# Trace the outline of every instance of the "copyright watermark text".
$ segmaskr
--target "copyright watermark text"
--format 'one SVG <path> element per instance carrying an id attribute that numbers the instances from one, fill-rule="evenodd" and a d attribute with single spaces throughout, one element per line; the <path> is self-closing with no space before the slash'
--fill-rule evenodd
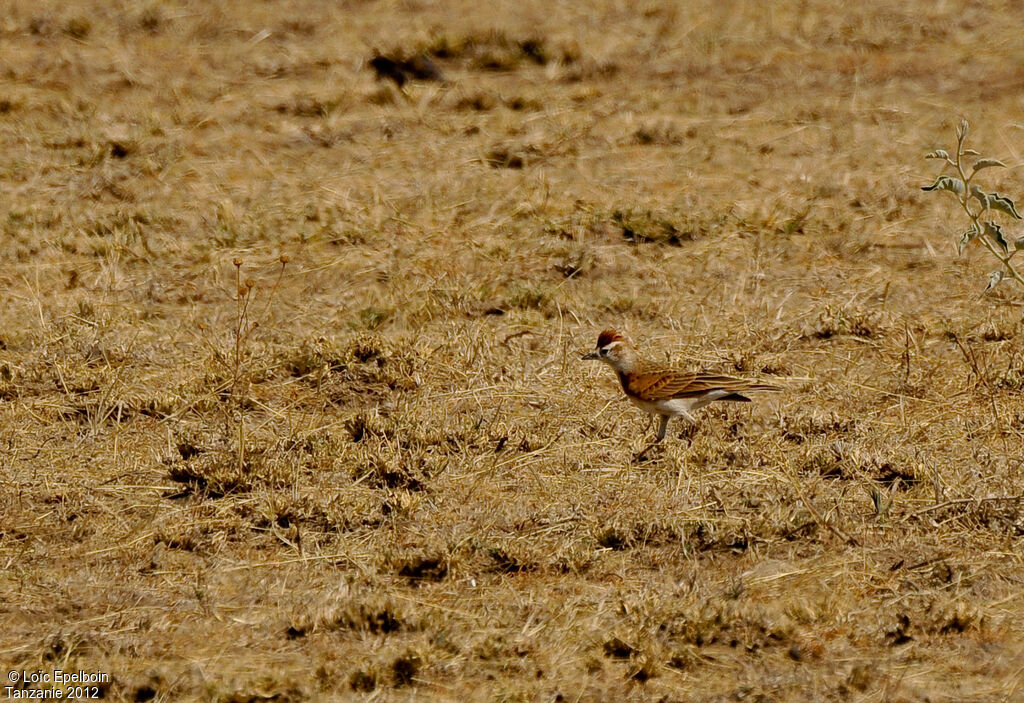
<path id="1" fill-rule="evenodd" d="M 6 678 L 8 685 L 3 686 L 3 692 L 8 699 L 40 700 L 49 699 L 77 700 L 86 699 L 97 699 L 103 697 L 107 685 L 112 680 L 107 672 L 82 670 L 68 671 L 57 669 L 52 671 L 36 670 L 16 670 L 8 671 Z"/>

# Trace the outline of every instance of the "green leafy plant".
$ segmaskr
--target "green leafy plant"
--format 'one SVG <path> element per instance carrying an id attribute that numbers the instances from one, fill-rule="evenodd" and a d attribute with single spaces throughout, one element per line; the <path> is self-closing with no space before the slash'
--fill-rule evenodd
<path id="1" fill-rule="evenodd" d="M 986 293 L 1008 277 L 1024 286 L 1024 277 L 1011 260 L 1024 246 L 1024 235 L 1011 241 L 994 218 L 1001 214 L 1017 220 L 1022 219 L 1012 200 L 996 193 L 986 193 L 973 181 L 981 170 L 996 167 L 1006 168 L 1006 164 L 997 159 L 983 157 L 976 151 L 965 147 L 969 126 L 967 119 L 962 119 L 956 129 L 956 149 L 953 154 L 941 149 L 928 153 L 925 158 L 942 160 L 943 169 L 932 185 L 923 187 L 925 191 L 949 191 L 954 195 L 970 221 L 968 229 L 961 234 L 957 246 L 960 254 L 971 241 L 978 240 L 995 257 L 999 260 L 1002 266 L 988 275 Z M 955 170 L 954 176 L 942 173 L 950 166 Z"/>

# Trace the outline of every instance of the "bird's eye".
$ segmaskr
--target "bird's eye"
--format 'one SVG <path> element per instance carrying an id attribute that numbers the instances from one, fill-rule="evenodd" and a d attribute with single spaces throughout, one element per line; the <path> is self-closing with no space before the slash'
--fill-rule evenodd
<path id="1" fill-rule="evenodd" d="M 606 356 L 608 353 L 608 348 L 601 348 L 598 353 L 602 356 Z"/>

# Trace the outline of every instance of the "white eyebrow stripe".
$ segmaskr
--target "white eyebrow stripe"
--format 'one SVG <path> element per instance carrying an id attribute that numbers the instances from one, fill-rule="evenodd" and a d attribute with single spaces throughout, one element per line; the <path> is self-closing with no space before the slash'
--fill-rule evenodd
<path id="1" fill-rule="evenodd" d="M 606 350 L 611 350 L 611 349 L 622 345 L 622 341 L 621 340 L 617 340 L 608 344 L 603 347 L 602 348 Z"/>

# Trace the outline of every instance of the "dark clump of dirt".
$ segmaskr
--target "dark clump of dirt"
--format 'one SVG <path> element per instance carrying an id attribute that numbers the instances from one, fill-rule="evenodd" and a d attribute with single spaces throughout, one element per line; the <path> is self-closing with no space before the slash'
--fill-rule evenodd
<path id="1" fill-rule="evenodd" d="M 398 570 L 399 575 L 414 582 L 427 581 L 442 581 L 448 574 L 448 564 L 444 558 L 435 556 L 418 556 L 409 559 L 402 563 Z"/>
<path id="2" fill-rule="evenodd" d="M 429 56 L 422 54 L 406 58 L 399 54 L 388 56 L 377 54 L 369 62 L 370 67 L 376 74 L 378 80 L 391 79 L 397 86 L 402 87 L 411 80 L 445 82 L 445 76 L 437 65 Z"/>

